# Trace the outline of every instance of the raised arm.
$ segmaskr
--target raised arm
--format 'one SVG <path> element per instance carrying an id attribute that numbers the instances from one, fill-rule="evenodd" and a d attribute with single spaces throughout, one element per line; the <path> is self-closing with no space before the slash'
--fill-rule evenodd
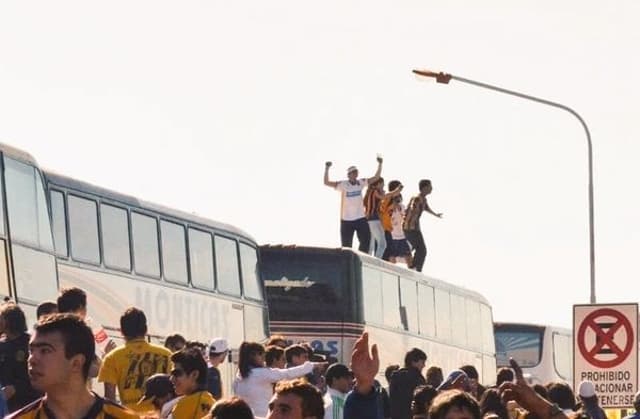
<path id="1" fill-rule="evenodd" d="M 378 166 L 376 172 L 372 178 L 367 179 L 369 185 L 370 184 L 375 183 L 380 177 L 381 176 L 382 164 L 383 160 L 381 156 L 378 156 L 376 159 L 378 163 Z"/>
<path id="2" fill-rule="evenodd" d="M 430 207 L 425 197 L 425 211 L 439 218 L 442 218 L 443 213 L 435 213 Z"/>
<path id="3" fill-rule="evenodd" d="M 338 182 L 332 181 L 329 180 L 329 168 L 331 167 L 332 163 L 333 162 L 328 161 L 325 163 L 324 180 L 324 184 L 329 187 L 336 188 Z"/>
<path id="4" fill-rule="evenodd" d="M 387 192 L 383 197 L 384 198 L 392 198 L 400 194 L 403 188 L 403 186 L 401 183 L 397 188 L 392 191 Z"/>

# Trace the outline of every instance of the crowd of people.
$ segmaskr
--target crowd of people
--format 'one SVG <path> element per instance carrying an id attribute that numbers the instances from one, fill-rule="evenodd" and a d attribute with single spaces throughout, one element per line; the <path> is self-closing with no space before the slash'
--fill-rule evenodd
<path id="1" fill-rule="evenodd" d="M 441 219 L 442 213 L 435 213 L 428 204 L 427 197 L 433 190 L 431 181 L 427 179 L 419 180 L 418 193 L 410 199 L 408 205 L 404 207 L 402 194 L 403 186 L 399 180 L 389 181 L 387 193 L 384 188 L 384 180 L 381 176 L 383 158 L 378 155 L 377 159 L 378 165 L 376 173 L 371 178 L 359 178 L 358 167 L 350 166 L 347 170 L 347 180 L 333 181 L 329 179 L 329 172 L 332 162 L 325 162 L 324 184 L 335 189 L 341 193 L 341 222 L 340 227 L 341 243 L 342 247 L 352 247 L 354 233 L 359 241 L 359 250 L 373 255 L 379 258 L 395 263 L 401 260 L 411 269 L 422 271 L 426 256 L 427 250 L 420 226 L 420 217 L 425 211 Z"/>
<path id="2" fill-rule="evenodd" d="M 223 383 L 218 368 L 228 357 L 230 349 L 227 340 L 218 336 L 207 343 L 189 341 L 179 334 L 167 336 L 163 346 L 148 342 L 146 316 L 142 310 L 131 306 L 120 316 L 120 330 L 124 343 L 118 346 L 102 329 L 89 327 L 87 313 L 87 296 L 81 288 L 62 289 L 56 302 L 44 302 L 37 309 L 38 320 L 30 332 L 24 312 L 18 304 L 7 300 L 0 308 L 0 417 L 42 419 L 108 418 L 237 419 L 269 418 L 274 419 L 552 419 L 578 418 L 605 419 L 605 413 L 599 406 L 594 384 L 589 381 L 580 382 L 577 398 L 568 383 L 529 386 L 516 362 L 498 371 L 495 386 L 483 387 L 474 365 L 464 365 L 444 376 L 442 369 L 432 364 L 423 375 L 428 358 L 424 351 L 415 347 L 405 354 L 403 366 L 391 365 L 385 368 L 386 387 L 375 378 L 381 368 L 376 344 L 370 346 L 366 331 L 355 343 L 349 365 L 327 361 L 307 344 L 288 342 L 284 336 L 272 336 L 266 345 L 256 342 L 243 342 L 238 351 L 236 375 L 232 383 Z M 103 385 L 104 397 L 92 391 Z M 639 393 L 635 399 L 635 409 L 640 411 Z M 230 388 L 232 394 L 225 394 L 224 388 Z"/>

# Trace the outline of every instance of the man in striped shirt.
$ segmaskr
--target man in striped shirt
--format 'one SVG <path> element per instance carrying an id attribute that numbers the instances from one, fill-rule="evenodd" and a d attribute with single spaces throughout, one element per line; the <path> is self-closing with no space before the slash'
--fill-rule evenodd
<path id="1" fill-rule="evenodd" d="M 325 411 L 324 419 L 343 419 L 344 404 L 347 394 L 351 389 L 353 378 L 352 372 L 343 364 L 336 363 L 330 366 L 326 371 L 325 378 L 328 387 L 326 393 L 323 398 Z"/>
<path id="2" fill-rule="evenodd" d="M 413 265 L 409 268 L 415 268 L 416 271 L 421 272 L 426 257 L 427 251 L 423 236 L 420 227 L 420 217 L 423 211 L 425 211 L 439 218 L 442 218 L 442 213 L 435 213 L 429 206 L 426 198 L 432 191 L 432 185 L 430 180 L 424 179 L 419 182 L 419 194 L 411 198 L 409 202 L 404 220 L 403 227 L 407 239 L 410 243 L 415 251 L 413 258 Z"/>

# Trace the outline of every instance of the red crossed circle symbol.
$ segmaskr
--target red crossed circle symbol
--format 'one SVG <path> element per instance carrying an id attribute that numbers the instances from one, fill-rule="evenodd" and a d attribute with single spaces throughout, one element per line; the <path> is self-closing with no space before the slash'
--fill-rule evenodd
<path id="1" fill-rule="evenodd" d="M 597 367 L 604 368 L 611 368 L 616 366 L 625 361 L 633 349 L 634 343 L 634 338 L 633 329 L 630 322 L 623 314 L 616 310 L 608 308 L 604 308 L 591 312 L 582 322 L 578 331 L 578 344 L 580 352 L 586 361 Z M 620 328 L 624 328 L 626 335 L 626 344 L 622 350 L 614 341 L 615 334 Z M 585 336 L 588 329 L 592 329 L 596 336 L 596 342 L 594 346 L 590 348 L 586 348 Z M 614 358 L 605 360 L 598 359 L 597 356 L 605 345 L 616 355 Z M 611 317 L 615 319 L 613 323 L 607 330 L 595 320 L 604 316 Z"/>

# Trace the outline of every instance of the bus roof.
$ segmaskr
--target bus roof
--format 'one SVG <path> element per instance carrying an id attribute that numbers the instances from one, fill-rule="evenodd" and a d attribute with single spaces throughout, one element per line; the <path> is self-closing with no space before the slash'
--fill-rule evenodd
<path id="1" fill-rule="evenodd" d="M 0 143 L 0 151 L 8 157 L 30 164 L 37 167 L 37 162 L 33 156 L 25 151 L 21 150 L 10 145 L 4 143 Z"/>
<path id="2" fill-rule="evenodd" d="M 457 295 L 467 296 L 486 305 L 491 305 L 487 299 L 479 293 L 470 289 L 428 276 L 422 273 L 399 266 L 350 248 L 332 248 L 308 246 L 288 245 L 277 244 L 273 245 L 262 245 L 261 248 L 272 249 L 279 250 L 277 249 L 305 252 L 309 252 L 340 255 L 346 257 L 350 257 L 357 258 L 367 265 L 374 266 L 396 274 L 401 275 L 406 278 L 410 278 L 423 283 L 431 285 L 439 289 L 444 289 L 450 291 L 454 291 Z"/>
<path id="3" fill-rule="evenodd" d="M 555 331 L 571 333 L 573 331 L 569 328 L 555 326 L 536 323 L 516 322 L 494 322 L 494 328 L 527 328 L 525 327 L 543 329 L 549 328 Z"/>
<path id="4" fill-rule="evenodd" d="M 247 240 L 255 243 L 255 239 L 244 231 L 229 224 L 219 222 L 200 216 L 139 199 L 132 196 L 120 193 L 85 182 L 49 171 L 43 171 L 47 182 L 56 185 L 100 197 L 129 206 L 135 207 L 163 215 L 172 218 L 186 221 L 191 225 L 211 228 L 223 232 L 243 237 Z"/>

